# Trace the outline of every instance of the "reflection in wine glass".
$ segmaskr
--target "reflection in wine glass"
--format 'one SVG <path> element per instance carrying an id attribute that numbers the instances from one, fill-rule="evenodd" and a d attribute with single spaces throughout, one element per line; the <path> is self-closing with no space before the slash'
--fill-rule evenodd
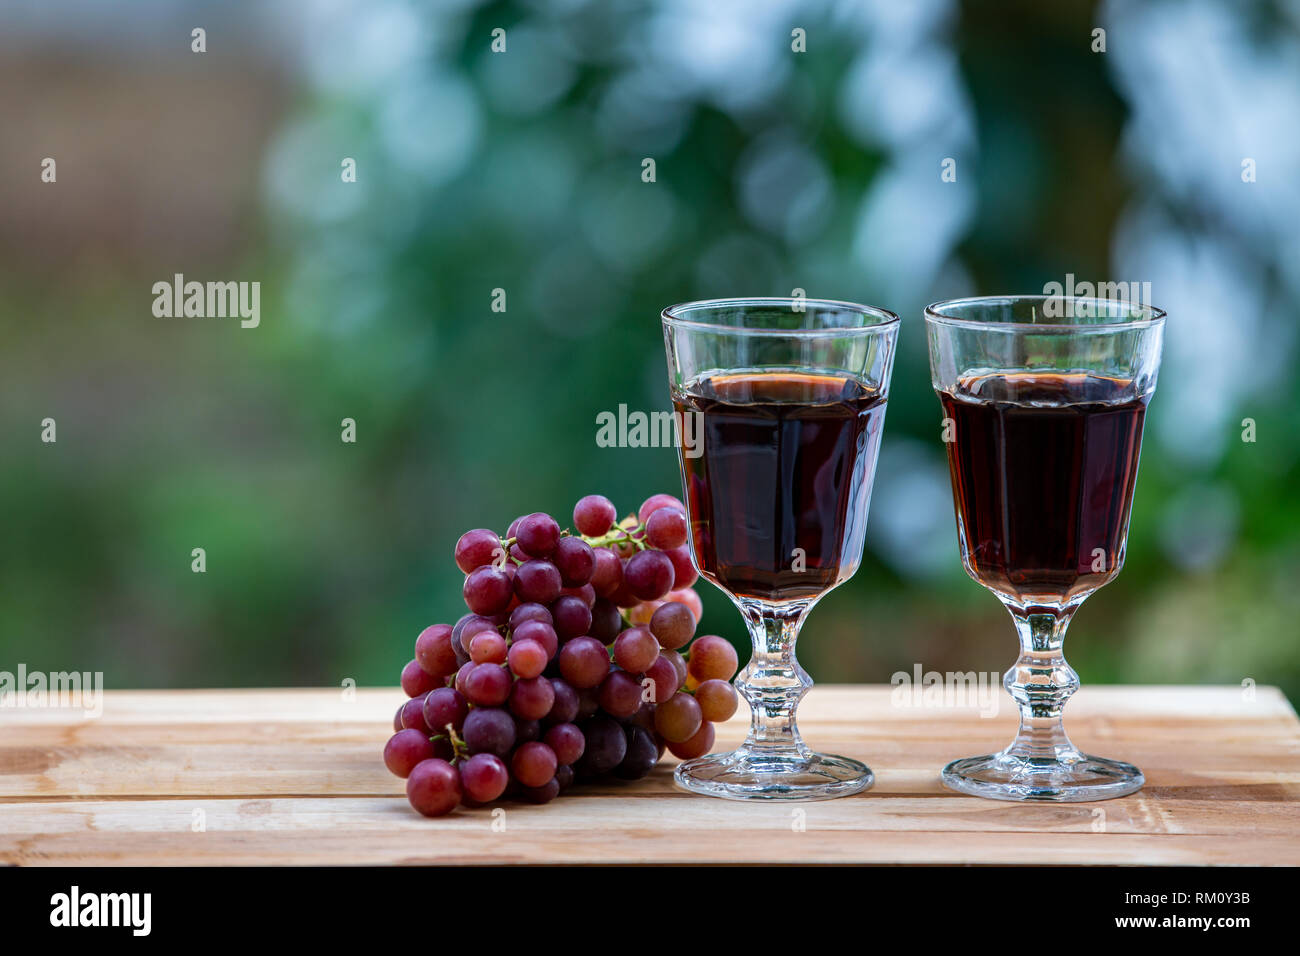
<path id="1" fill-rule="evenodd" d="M 1122 565 L 1146 408 L 1156 386 L 1165 314 L 1151 307 L 1102 299 L 1054 300 L 1040 295 L 965 299 L 933 304 L 926 311 L 932 378 L 951 438 L 947 445 L 962 562 L 972 578 L 993 592 L 1011 612 L 1021 642 L 1021 656 L 1002 681 L 1021 710 L 1020 732 L 1012 744 L 1000 753 L 955 760 L 942 771 L 945 785 L 964 793 L 1007 800 L 1087 801 L 1122 796 L 1139 790 L 1145 779 L 1134 765 L 1080 753 L 1065 733 L 1061 711 L 1080 683 L 1061 650 L 1071 616 L 1088 596 L 1117 575 Z M 1048 318 L 1054 303 L 1063 317 Z"/>
<path id="2" fill-rule="evenodd" d="M 747 620 L 754 654 L 735 682 L 752 709 L 751 733 L 735 752 L 696 758 L 677 767 L 676 782 L 696 792 L 735 798 L 824 798 L 862 791 L 872 784 L 871 770 L 857 760 L 815 753 L 802 742 L 794 712 L 813 681 L 795 660 L 795 643 L 804 618 L 822 595 L 852 575 L 860 562 L 871 488 L 882 429 L 899 319 L 891 313 L 869 306 L 805 299 L 735 299 L 690 303 L 665 309 L 663 319 L 671 392 L 677 413 L 702 423 L 702 455 L 680 456 L 694 562 L 702 575 L 730 596 Z"/>

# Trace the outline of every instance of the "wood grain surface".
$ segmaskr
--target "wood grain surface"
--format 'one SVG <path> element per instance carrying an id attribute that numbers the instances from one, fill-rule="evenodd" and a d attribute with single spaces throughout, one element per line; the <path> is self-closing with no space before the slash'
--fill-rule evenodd
<path id="1" fill-rule="evenodd" d="M 1014 707 L 1000 696 L 996 715 L 982 716 L 978 707 L 912 705 L 895 700 L 890 687 L 830 686 L 816 687 L 800 707 L 800 725 L 811 746 L 865 760 L 877 774 L 876 786 L 865 794 L 826 802 L 745 804 L 690 795 L 673 787 L 670 756 L 644 781 L 578 787 L 546 806 L 509 803 L 429 821 L 413 812 L 380 757 L 401 692 L 396 689 L 359 689 L 349 698 L 333 689 L 106 692 L 102 717 L 53 708 L 0 708 L 0 862 L 31 865 L 498 863 L 1300 864 L 1300 723 L 1286 698 L 1274 688 L 1085 687 L 1069 704 L 1066 723 L 1076 743 L 1088 751 L 1137 763 L 1148 777 L 1144 791 L 1126 798 L 1086 805 L 1010 804 L 957 795 L 941 787 L 938 770 L 952 758 L 996 750 L 1009 741 L 1015 728 Z M 740 742 L 749 718 L 742 712 L 718 730 L 718 750 Z"/>

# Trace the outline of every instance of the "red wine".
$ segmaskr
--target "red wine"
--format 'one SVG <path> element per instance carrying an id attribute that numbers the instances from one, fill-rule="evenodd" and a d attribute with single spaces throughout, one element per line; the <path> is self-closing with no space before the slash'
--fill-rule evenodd
<path id="1" fill-rule="evenodd" d="M 1022 604 L 1070 603 L 1105 583 L 1117 573 L 1122 563 L 1148 396 L 1134 397 L 1130 382 L 1087 373 L 1020 372 L 969 377 L 959 381 L 952 392 L 939 392 L 944 412 L 954 423 L 953 439 L 947 446 L 964 560 L 971 575 L 983 585 Z"/>
<path id="2" fill-rule="evenodd" d="M 786 372 L 736 372 L 695 380 L 673 395 L 678 413 L 700 415 L 697 434 L 702 435 L 702 454 L 682 459 L 694 550 L 702 575 L 736 596 L 779 602 L 816 596 L 851 576 L 859 563 L 886 403 L 879 392 L 845 375 Z"/>

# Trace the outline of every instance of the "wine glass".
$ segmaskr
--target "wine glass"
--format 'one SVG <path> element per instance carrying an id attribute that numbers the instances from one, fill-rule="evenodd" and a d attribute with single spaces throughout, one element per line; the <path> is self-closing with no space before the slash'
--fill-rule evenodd
<path id="1" fill-rule="evenodd" d="M 944 767 L 942 778 L 947 787 L 968 794 L 1006 800 L 1091 801 L 1132 794 L 1145 783 L 1141 770 L 1130 764 L 1080 753 L 1065 733 L 1061 710 L 1080 682 L 1061 650 L 1070 618 L 1087 597 L 1118 574 L 1123 562 L 1146 408 L 1156 386 L 1165 313 L 1150 306 L 1102 298 L 1007 296 L 940 301 L 925 310 L 933 385 L 941 401 L 961 555 L 968 574 L 1002 600 L 1014 620 L 1022 652 L 1002 681 L 1021 711 L 1017 738 L 1000 753 L 958 759 Z"/>
<path id="2" fill-rule="evenodd" d="M 730 798 L 818 799 L 856 793 L 872 785 L 872 772 L 858 760 L 813 752 L 802 740 L 795 721 L 796 706 L 814 682 L 795 659 L 795 643 L 806 615 L 824 594 L 853 575 L 859 565 L 895 347 L 898 317 L 883 309 L 849 303 L 797 298 L 755 298 L 702 301 L 672 306 L 662 312 L 671 393 L 679 425 L 679 449 L 693 560 L 701 575 L 728 595 L 746 618 L 754 655 L 735 682 L 751 709 L 751 730 L 738 750 L 691 759 L 678 767 L 674 779 L 687 790 Z"/>

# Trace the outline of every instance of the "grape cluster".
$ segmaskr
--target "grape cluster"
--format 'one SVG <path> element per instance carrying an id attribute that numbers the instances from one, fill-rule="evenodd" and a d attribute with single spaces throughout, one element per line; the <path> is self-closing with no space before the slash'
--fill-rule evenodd
<path id="1" fill-rule="evenodd" d="M 410 805 L 427 816 L 445 815 L 461 803 L 476 807 L 508 796 L 545 804 L 577 781 L 610 775 L 630 781 L 645 776 L 667 749 L 683 760 L 708 753 L 714 744 L 714 723 L 731 717 L 739 703 L 730 681 L 738 665 L 735 649 L 721 636 L 694 636 L 702 611 L 687 543 L 687 520 L 680 500 L 660 493 L 647 499 L 635 515 L 620 520 L 609 498 L 590 494 L 576 503 L 571 534 L 547 513 L 533 513 L 514 520 L 503 537 L 490 530 L 474 529 L 459 537 L 453 556 L 465 579 L 462 592 L 468 612 L 453 625 L 435 624 L 422 631 L 415 642 L 415 657 L 402 669 L 401 684 L 409 699 L 398 709 L 384 755 L 386 767 L 405 780 Z"/>

